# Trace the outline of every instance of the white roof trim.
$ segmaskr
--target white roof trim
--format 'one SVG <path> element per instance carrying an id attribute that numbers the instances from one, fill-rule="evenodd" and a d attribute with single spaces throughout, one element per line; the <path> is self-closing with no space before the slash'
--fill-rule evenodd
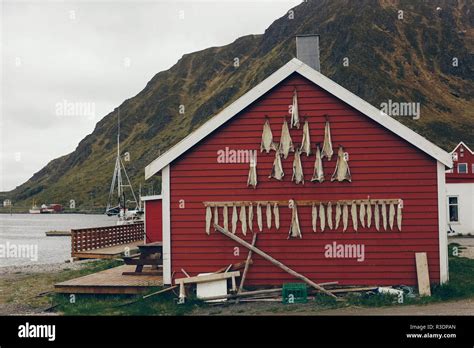
<path id="1" fill-rule="evenodd" d="M 472 154 L 474 154 L 474 153 L 462 140 L 450 153 L 452 154 L 453 153 L 457 150 L 460 145 L 462 145 Z"/>
<path id="2" fill-rule="evenodd" d="M 141 196 L 140 199 L 142 201 L 160 200 L 162 199 L 162 195 L 151 195 L 149 196 Z"/>
<path id="3" fill-rule="evenodd" d="M 187 136 L 162 155 L 150 163 L 145 169 L 145 179 L 148 179 L 158 172 L 215 130 L 224 124 L 241 111 L 266 93 L 283 80 L 295 72 L 300 74 L 317 85 L 354 108 L 380 124 L 445 165 L 451 168 L 453 164 L 452 163 L 451 155 L 412 130 L 381 111 L 362 99 L 297 59 L 295 57 L 286 64 L 245 94 L 209 120 L 196 130 Z"/>

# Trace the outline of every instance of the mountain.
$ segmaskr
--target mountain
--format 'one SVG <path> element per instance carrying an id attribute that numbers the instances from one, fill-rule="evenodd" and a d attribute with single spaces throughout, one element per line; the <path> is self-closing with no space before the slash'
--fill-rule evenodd
<path id="1" fill-rule="evenodd" d="M 113 168 L 117 113 L 120 109 L 122 149 L 130 153 L 130 161 L 125 164 L 135 187 L 144 182 L 144 168 L 147 164 L 233 101 L 295 56 L 295 34 L 320 33 L 322 73 L 376 106 L 387 100 L 421 102 L 421 118 L 415 121 L 403 116 L 399 120 L 448 151 L 461 140 L 470 141 L 474 127 L 474 58 L 472 54 L 474 46 L 474 7 L 472 1 L 460 0 L 415 1 L 411 0 L 317 0 L 303 2 L 278 19 L 261 35 L 251 35 L 239 38 L 229 45 L 211 48 L 185 55 L 170 69 L 156 74 L 139 94 L 125 101 L 116 109 L 98 122 L 93 132 L 81 141 L 75 151 L 52 161 L 23 184 L 11 191 L 0 196 L 12 198 L 17 205 L 29 206 L 34 198 L 38 202 L 66 202 L 74 198 L 78 207 L 105 206 Z M 159 190 L 159 182 L 152 182 L 155 192 Z M 235 57 L 239 57 L 239 67 L 234 66 Z M 349 58 L 349 66 L 343 66 L 345 57 Z M 147 183 L 145 194 L 149 191 L 151 183 Z M 184 114 L 180 113 L 180 106 L 184 106 Z"/>

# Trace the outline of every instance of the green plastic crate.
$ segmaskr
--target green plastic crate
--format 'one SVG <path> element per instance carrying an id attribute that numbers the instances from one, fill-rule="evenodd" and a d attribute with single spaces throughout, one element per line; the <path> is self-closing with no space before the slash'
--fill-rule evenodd
<path id="1" fill-rule="evenodd" d="M 307 303 L 307 288 L 306 284 L 302 283 L 287 283 L 283 284 L 282 291 L 282 302 L 286 304 L 301 303 Z"/>

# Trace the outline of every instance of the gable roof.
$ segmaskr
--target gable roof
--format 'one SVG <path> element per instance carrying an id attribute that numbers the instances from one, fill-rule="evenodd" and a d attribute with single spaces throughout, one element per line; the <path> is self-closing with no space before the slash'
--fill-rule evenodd
<path id="1" fill-rule="evenodd" d="M 472 154 L 474 154 L 474 153 L 462 140 L 450 153 L 452 154 L 453 153 L 458 149 L 460 145 L 462 145 Z"/>
<path id="2" fill-rule="evenodd" d="M 297 59 L 295 57 L 260 83 L 209 120 L 196 130 L 187 136 L 162 155 L 150 163 L 145 169 L 145 180 L 149 178 L 162 169 L 240 112 L 252 103 L 269 91 L 279 83 L 292 74 L 296 72 L 373 120 L 445 165 L 451 168 L 452 164 L 451 155 L 412 130 L 386 114 L 317 71 Z"/>

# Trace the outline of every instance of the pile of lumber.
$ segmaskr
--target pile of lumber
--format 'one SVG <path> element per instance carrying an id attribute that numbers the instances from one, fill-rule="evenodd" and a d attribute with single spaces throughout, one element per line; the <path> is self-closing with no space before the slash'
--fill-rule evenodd
<path id="1" fill-rule="evenodd" d="M 292 269 L 256 247 L 258 233 L 254 232 L 251 244 L 242 239 L 220 226 L 215 224 L 214 228 L 221 233 L 239 244 L 249 250 L 247 257 L 245 262 L 231 265 L 217 270 L 213 273 L 205 275 L 199 275 L 191 277 L 183 268 L 181 271 L 187 277 L 183 278 L 175 279 L 175 285 L 169 288 L 147 296 L 147 297 L 179 287 L 179 303 L 184 303 L 186 296 L 186 286 L 199 283 L 227 279 L 232 280 L 232 286 L 229 294 L 202 298 L 200 299 L 206 301 L 226 300 L 225 303 L 254 302 L 258 301 L 265 302 L 282 302 L 282 288 L 275 288 L 250 291 L 244 291 L 244 287 L 249 268 L 252 264 L 252 256 L 254 253 L 298 279 L 307 284 L 310 290 L 309 295 L 323 294 L 339 301 L 345 300 L 338 295 L 347 293 L 375 291 L 378 287 L 342 287 L 338 286 L 338 282 L 321 283 L 317 284 L 308 278 Z M 243 270 L 238 289 L 236 285 L 236 277 L 240 277 L 240 270 Z M 223 304 L 221 302 L 214 304 Z"/>

